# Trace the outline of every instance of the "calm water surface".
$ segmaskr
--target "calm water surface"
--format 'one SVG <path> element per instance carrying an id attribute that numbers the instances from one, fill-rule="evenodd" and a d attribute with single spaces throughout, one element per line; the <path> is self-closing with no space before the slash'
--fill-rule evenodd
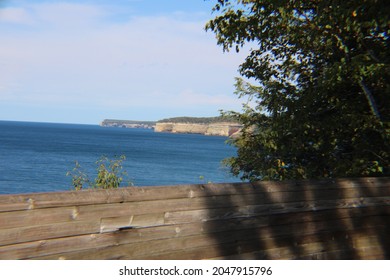
<path id="1" fill-rule="evenodd" d="M 71 190 L 71 178 L 66 176 L 67 171 L 72 170 L 76 159 L 92 179 L 96 174 L 96 167 L 95 162 L 103 155 L 112 158 L 123 154 L 128 159 L 122 164 L 129 175 L 129 179 L 137 186 L 149 186 L 210 182 L 236 182 L 240 180 L 231 176 L 221 165 L 221 160 L 227 157 L 235 155 L 235 148 L 224 143 L 228 138 L 188 134 L 156 133 L 152 130 L 138 129 L 110 128 L 93 125 L 81 125 L 0 121 L 0 194 L 39 192 Z M 203 181 L 200 176 L 204 177 Z"/>

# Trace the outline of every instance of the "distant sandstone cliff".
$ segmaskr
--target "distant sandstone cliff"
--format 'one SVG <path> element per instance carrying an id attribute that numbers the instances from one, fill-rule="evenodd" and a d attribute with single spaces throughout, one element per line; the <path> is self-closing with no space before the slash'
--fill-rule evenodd
<path id="1" fill-rule="evenodd" d="M 100 124 L 101 126 L 110 127 L 137 128 L 145 128 L 154 129 L 155 132 L 167 132 L 174 133 L 197 134 L 232 137 L 233 138 L 240 135 L 242 125 L 229 118 L 220 116 L 221 117 L 203 117 L 199 118 L 193 117 L 178 117 L 161 120 L 157 122 L 151 121 L 119 120 L 113 119 L 105 119 Z"/>
<path id="2" fill-rule="evenodd" d="M 193 123 L 184 123 L 162 122 L 157 122 L 155 128 L 155 132 L 161 132 L 180 133 L 199 134 L 219 136 L 225 136 L 230 137 L 239 132 L 242 127 L 243 126 L 237 123 L 223 122 L 211 123 L 207 124 Z"/>

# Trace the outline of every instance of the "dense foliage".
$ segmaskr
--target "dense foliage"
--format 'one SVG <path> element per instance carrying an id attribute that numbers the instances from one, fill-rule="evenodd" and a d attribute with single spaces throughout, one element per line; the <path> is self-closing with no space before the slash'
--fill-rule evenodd
<path id="1" fill-rule="evenodd" d="M 381 176 L 389 174 L 390 71 L 389 29 L 390 6 L 388 0 L 352 0 L 334 1 L 316 0 L 308 1 L 286 0 L 217 0 L 213 10 L 217 15 L 207 23 L 206 29 L 215 32 L 218 44 L 226 51 L 233 49 L 241 52 L 246 44 L 251 50 L 239 69 L 241 75 L 249 80 L 237 79 L 236 87 L 238 96 L 251 98 L 253 106 L 244 106 L 243 112 L 225 112 L 241 120 L 245 128 L 241 137 L 233 142 L 238 148 L 238 156 L 227 160 L 233 173 L 249 180 L 268 179 L 273 180 L 351 176 Z"/>
<path id="2" fill-rule="evenodd" d="M 221 122 L 236 122 L 237 120 L 232 116 L 220 116 L 216 117 L 178 117 L 163 119 L 158 121 L 158 122 L 163 123 L 192 123 L 207 124 Z"/>

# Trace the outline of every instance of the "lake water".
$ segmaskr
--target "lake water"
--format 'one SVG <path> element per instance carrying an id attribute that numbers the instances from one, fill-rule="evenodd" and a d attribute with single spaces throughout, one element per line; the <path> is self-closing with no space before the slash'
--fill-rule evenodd
<path id="1" fill-rule="evenodd" d="M 71 190 L 71 177 L 66 176 L 67 171 L 72 170 L 75 165 L 75 160 L 79 162 L 90 178 L 94 178 L 96 174 L 96 161 L 103 156 L 111 158 L 122 155 L 127 156 L 123 166 L 128 174 L 128 178 L 136 186 L 172 185 L 210 182 L 238 182 L 239 179 L 231 176 L 221 163 L 224 158 L 234 156 L 236 152 L 235 148 L 226 144 L 227 138 L 221 137 L 187 134 L 156 133 L 152 130 L 144 129 L 133 129 L 102 127 L 95 125 L 81 125 L 0 121 L 0 194 L 43 192 Z"/>

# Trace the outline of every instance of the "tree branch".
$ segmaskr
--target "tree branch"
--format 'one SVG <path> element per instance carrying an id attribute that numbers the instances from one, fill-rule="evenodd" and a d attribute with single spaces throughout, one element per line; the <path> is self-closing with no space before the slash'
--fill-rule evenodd
<path id="1" fill-rule="evenodd" d="M 374 98 L 371 92 L 365 84 L 363 80 L 361 80 L 360 79 L 359 84 L 365 94 L 369 104 L 372 112 L 380 122 L 382 122 L 381 117 Z"/>

